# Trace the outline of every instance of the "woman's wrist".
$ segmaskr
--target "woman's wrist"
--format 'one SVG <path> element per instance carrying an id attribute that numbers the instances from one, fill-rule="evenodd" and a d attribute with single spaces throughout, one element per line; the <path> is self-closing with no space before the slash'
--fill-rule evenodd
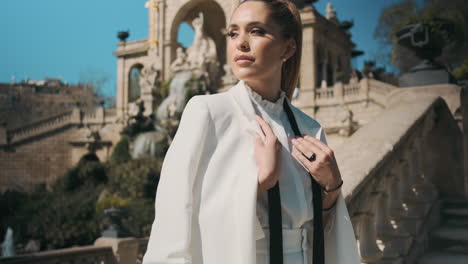
<path id="1" fill-rule="evenodd" d="M 341 188 L 338 188 L 338 190 L 331 192 L 323 192 L 323 196 L 322 209 L 325 211 L 331 210 L 335 205 L 340 194 Z"/>
<path id="2" fill-rule="evenodd" d="M 339 183 L 334 183 L 330 185 L 322 186 L 322 190 L 326 193 L 330 193 L 335 192 L 341 189 L 341 188 L 343 184 L 343 180 L 341 179 L 337 182 Z"/>

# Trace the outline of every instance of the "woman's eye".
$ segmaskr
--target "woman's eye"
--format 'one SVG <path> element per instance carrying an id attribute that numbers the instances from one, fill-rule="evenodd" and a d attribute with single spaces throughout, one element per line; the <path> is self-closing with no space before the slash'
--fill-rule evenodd
<path id="1" fill-rule="evenodd" d="M 258 35 L 262 35 L 266 32 L 262 29 L 252 29 L 251 32 L 253 34 Z"/>
<path id="2" fill-rule="evenodd" d="M 236 33 L 232 31 L 230 32 L 229 33 L 228 31 L 227 36 L 232 38 L 238 35 L 236 34 L 238 33 Z"/>

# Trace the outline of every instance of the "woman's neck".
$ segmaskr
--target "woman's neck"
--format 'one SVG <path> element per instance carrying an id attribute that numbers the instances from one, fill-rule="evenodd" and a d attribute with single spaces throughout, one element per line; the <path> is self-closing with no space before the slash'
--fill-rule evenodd
<path id="1" fill-rule="evenodd" d="M 279 99 L 281 90 L 281 82 L 276 80 L 260 80 L 256 81 L 246 81 L 246 84 L 253 90 L 261 96 L 262 98 L 271 102 L 275 102 Z"/>

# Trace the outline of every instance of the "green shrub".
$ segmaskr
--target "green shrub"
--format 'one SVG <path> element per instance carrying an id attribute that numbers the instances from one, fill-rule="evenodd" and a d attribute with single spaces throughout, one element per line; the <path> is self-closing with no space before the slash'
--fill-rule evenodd
<path id="1" fill-rule="evenodd" d="M 110 160 L 111 162 L 118 163 L 126 162 L 132 159 L 131 158 L 129 151 L 129 140 L 128 136 L 124 135 L 122 135 L 120 140 L 119 141 L 116 145 L 111 155 Z"/>

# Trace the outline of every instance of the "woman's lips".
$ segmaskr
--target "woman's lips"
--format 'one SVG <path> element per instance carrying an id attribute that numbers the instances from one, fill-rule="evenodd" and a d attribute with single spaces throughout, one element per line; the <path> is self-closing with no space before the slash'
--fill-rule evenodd
<path id="1" fill-rule="evenodd" d="M 253 63 L 254 61 L 246 59 L 238 59 L 237 61 L 236 59 L 236 64 L 240 66 L 247 66 Z"/>
<path id="2" fill-rule="evenodd" d="M 236 64 L 240 66 L 247 66 L 251 64 L 255 61 L 255 58 L 248 56 L 243 55 L 239 56 L 236 56 L 235 59 Z"/>

